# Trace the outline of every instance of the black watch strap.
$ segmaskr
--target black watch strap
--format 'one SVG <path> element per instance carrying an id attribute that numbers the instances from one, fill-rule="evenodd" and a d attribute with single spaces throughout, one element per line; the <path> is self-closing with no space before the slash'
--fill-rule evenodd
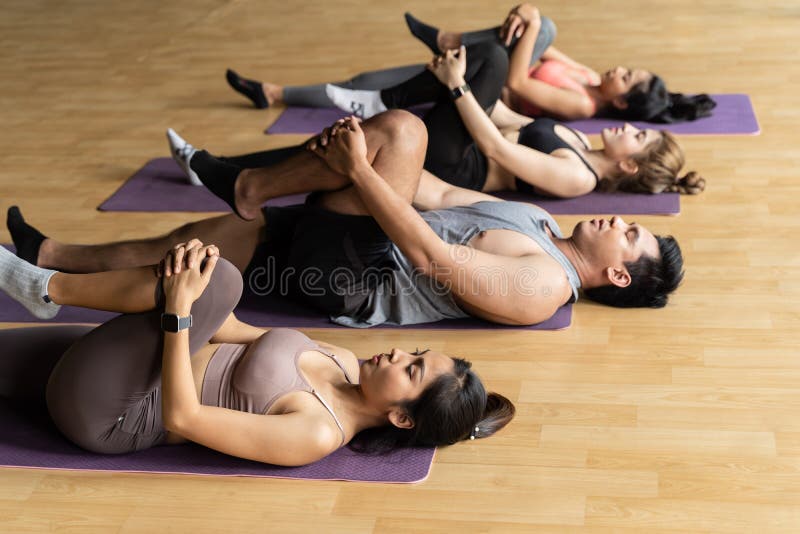
<path id="1" fill-rule="evenodd" d="M 470 86 L 466 83 L 462 85 L 451 90 L 451 96 L 453 100 L 456 100 L 465 94 L 471 92 Z"/>
<path id="2" fill-rule="evenodd" d="M 168 313 L 162 313 L 161 318 L 161 329 L 166 332 L 173 332 L 173 333 L 188 329 L 192 326 L 192 314 L 185 317 L 181 317 L 176 314 Z"/>

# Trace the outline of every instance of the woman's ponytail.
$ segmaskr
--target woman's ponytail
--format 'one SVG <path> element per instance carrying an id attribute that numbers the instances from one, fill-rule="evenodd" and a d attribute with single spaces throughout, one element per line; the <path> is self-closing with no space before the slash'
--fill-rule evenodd
<path id="1" fill-rule="evenodd" d="M 716 107 L 716 103 L 708 94 L 687 95 L 680 93 L 669 93 L 669 104 L 662 112 L 650 119 L 652 122 L 665 123 L 671 123 L 687 121 L 691 121 L 711 115 L 711 111 Z"/>
<path id="2" fill-rule="evenodd" d="M 489 393 L 487 397 L 487 402 L 481 419 L 475 426 L 470 434 L 469 439 L 478 439 L 488 437 L 504 427 L 512 420 L 515 414 L 515 407 L 511 401 L 502 395 L 495 393 Z"/>
<path id="3" fill-rule="evenodd" d="M 670 192 L 677 192 L 681 194 L 693 195 L 701 193 L 705 190 L 706 182 L 704 178 L 694 171 L 690 171 L 682 177 L 677 180 L 673 185 L 666 188 L 665 191 Z"/>

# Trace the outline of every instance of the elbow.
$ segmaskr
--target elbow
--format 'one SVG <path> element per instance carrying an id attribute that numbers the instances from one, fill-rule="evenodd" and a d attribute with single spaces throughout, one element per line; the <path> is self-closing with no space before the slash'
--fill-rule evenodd
<path id="1" fill-rule="evenodd" d="M 509 75 L 506 82 L 506 85 L 510 91 L 514 93 L 518 93 L 520 89 L 520 82 L 518 78 L 514 76 Z"/>
<path id="2" fill-rule="evenodd" d="M 175 414 L 165 408 L 164 407 L 162 414 L 162 422 L 164 429 L 171 433 L 182 434 L 183 429 L 185 425 L 182 422 L 181 418 L 176 416 Z"/>
<path id="3" fill-rule="evenodd" d="M 499 151 L 498 146 L 494 143 L 484 143 L 479 145 L 479 149 L 481 153 L 483 153 L 485 157 L 494 161 L 497 162 L 497 159 Z"/>
<path id="4" fill-rule="evenodd" d="M 426 276 L 435 278 L 437 274 L 441 274 L 443 263 L 437 261 L 437 258 L 446 258 L 447 252 L 438 251 L 435 245 L 428 246 L 421 244 L 413 250 L 408 251 L 403 253 L 416 271 Z"/>
<path id="5" fill-rule="evenodd" d="M 169 432 L 184 436 L 191 425 L 191 414 L 186 410 L 182 410 L 173 408 L 169 408 L 166 404 L 162 404 L 162 423 L 165 429 Z"/>
<path id="6" fill-rule="evenodd" d="M 524 83 L 528 79 L 528 74 L 526 71 L 524 76 L 522 76 L 518 73 L 513 72 L 510 70 L 507 76 L 506 85 L 512 92 L 517 93 L 521 91 Z"/>
<path id="7" fill-rule="evenodd" d="M 479 151 L 486 157 L 498 163 L 501 163 L 497 159 L 501 157 L 503 143 L 505 140 L 498 132 L 496 136 L 492 135 L 491 137 L 479 140 L 477 143 Z"/>
<path id="8" fill-rule="evenodd" d="M 433 277 L 437 271 L 435 262 L 431 256 L 421 251 L 417 251 L 407 255 L 408 259 L 414 268 L 426 276 Z"/>

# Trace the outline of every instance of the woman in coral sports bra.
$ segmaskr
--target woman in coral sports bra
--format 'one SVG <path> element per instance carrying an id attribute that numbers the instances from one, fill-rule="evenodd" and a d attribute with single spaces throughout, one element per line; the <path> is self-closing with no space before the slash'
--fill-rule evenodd
<path id="1" fill-rule="evenodd" d="M 170 249 L 161 265 L 91 274 L 67 274 L 32 266 L 0 246 L 0 287 L 39 318 L 53 318 L 62 303 L 123 313 L 96 328 L 81 326 L 31 327 L 0 331 L 5 353 L 0 360 L 0 398 L 29 407 L 45 408 L 60 431 L 75 444 L 100 454 L 121 454 L 189 440 L 233 456 L 279 465 L 302 465 L 317 461 L 355 439 L 356 448 L 373 450 L 415 445 L 436 446 L 489 436 L 512 419 L 515 407 L 503 396 L 487 392 L 467 361 L 430 350 L 408 352 L 395 348 L 360 362 L 350 350 L 310 339 L 298 331 L 281 328 L 266 330 L 241 323 L 232 313 L 243 290 L 240 271 L 218 255 L 218 249 L 193 240 Z"/>
<path id="2" fill-rule="evenodd" d="M 668 123 L 692 120 L 709 115 L 715 104 L 707 94 L 687 95 L 669 92 L 663 79 L 649 71 L 618 66 L 599 74 L 592 69 L 576 61 L 553 46 L 557 28 L 551 19 L 539 16 L 539 11 L 528 3 L 513 8 L 502 26 L 470 32 L 447 32 L 423 23 L 407 13 L 405 17 L 412 34 L 429 47 L 434 54 L 441 54 L 447 50 L 489 42 L 502 44 L 510 60 L 510 67 L 503 96 L 504 103 L 516 112 L 532 117 L 547 116 L 563 120 L 575 120 L 603 116 L 624 120 Z M 246 79 L 229 69 L 226 76 L 231 87 L 251 100 L 257 108 L 263 108 L 278 103 L 303 107 L 329 107 L 335 105 L 326 94 L 325 84 L 301 86 L 285 86 Z M 424 71 L 424 63 L 362 73 L 348 80 L 329 83 L 337 87 L 359 90 L 380 90 L 399 84 Z M 534 35 L 527 47 L 521 37 L 526 31 Z"/>

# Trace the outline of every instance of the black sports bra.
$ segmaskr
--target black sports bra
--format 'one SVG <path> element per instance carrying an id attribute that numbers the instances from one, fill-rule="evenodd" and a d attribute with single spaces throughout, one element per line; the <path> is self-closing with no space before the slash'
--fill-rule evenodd
<path id="1" fill-rule="evenodd" d="M 548 118 L 539 118 L 521 128 L 519 132 L 518 144 L 520 144 L 546 154 L 550 154 L 557 149 L 566 148 L 574 152 L 581 160 L 595 177 L 597 183 L 599 179 L 597 174 L 580 152 L 555 133 L 555 126 L 560 124 L 576 134 L 586 149 L 591 149 L 582 140 L 575 130 L 552 119 Z M 534 186 L 518 178 L 515 178 L 516 186 L 518 191 L 526 193 L 536 194 L 537 192 Z"/>

